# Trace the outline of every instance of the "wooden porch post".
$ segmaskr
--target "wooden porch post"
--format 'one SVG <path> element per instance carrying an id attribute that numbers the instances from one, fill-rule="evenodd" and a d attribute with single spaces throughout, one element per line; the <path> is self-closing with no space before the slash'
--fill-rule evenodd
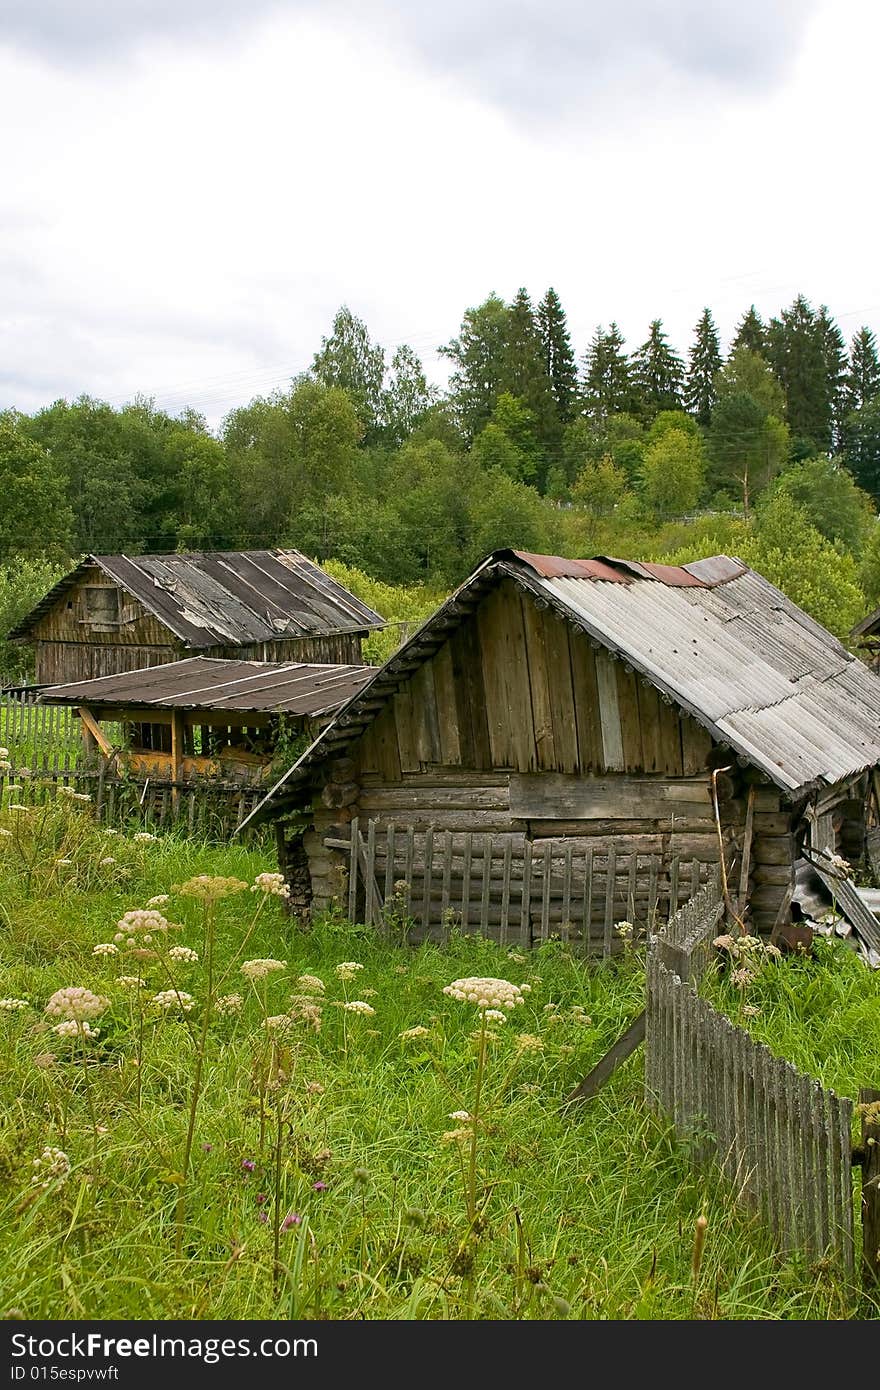
<path id="1" fill-rule="evenodd" d="M 180 786 L 184 746 L 184 717 L 182 712 L 175 709 L 172 713 L 171 733 L 172 737 L 172 805 L 176 814 L 179 810 L 180 798 Z"/>

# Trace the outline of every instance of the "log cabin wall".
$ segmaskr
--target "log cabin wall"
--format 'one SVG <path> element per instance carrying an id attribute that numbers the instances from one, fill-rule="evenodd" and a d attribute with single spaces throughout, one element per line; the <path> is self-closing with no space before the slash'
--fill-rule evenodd
<path id="1" fill-rule="evenodd" d="M 669 868 L 676 857 L 709 865 L 719 860 L 719 844 L 711 797 L 711 768 L 724 761 L 707 732 L 626 667 L 505 579 L 477 610 L 407 681 L 343 758 L 323 766 L 314 807 L 314 825 L 303 841 L 309 857 L 316 908 L 336 897 L 347 867 L 343 853 L 325 847 L 354 817 L 375 821 L 379 838 L 389 825 L 414 829 L 416 864 L 430 826 L 433 837 L 476 832 L 490 836 L 501 854 L 507 841 L 516 857 L 528 840 L 536 853 L 549 842 L 552 852 L 606 856 L 613 846 L 627 883 L 615 895 L 615 912 L 624 917 L 632 899 L 629 863 L 637 862 L 636 908 L 648 898 L 647 867 L 651 858 L 660 858 L 660 899 L 670 894 Z M 734 767 L 719 790 L 727 872 L 737 875 L 745 830 L 747 801 L 739 768 Z M 779 800 L 776 790 L 760 785 L 753 800 L 753 836 L 762 840 L 778 832 Z"/>
<path id="2" fill-rule="evenodd" d="M 64 684 L 149 667 L 191 655 L 175 634 L 99 567 L 94 565 L 34 626 L 32 638 L 35 648 L 36 684 Z M 362 665 L 362 632 L 279 639 L 251 644 L 205 647 L 198 654 L 210 657 L 280 662 L 293 661 Z"/>

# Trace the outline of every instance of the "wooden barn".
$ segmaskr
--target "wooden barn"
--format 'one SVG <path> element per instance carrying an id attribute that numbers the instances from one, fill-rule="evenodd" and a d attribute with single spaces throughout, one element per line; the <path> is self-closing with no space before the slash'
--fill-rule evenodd
<path id="1" fill-rule="evenodd" d="M 557 932 L 564 938 L 601 937 L 605 951 L 621 918 L 647 926 L 688 897 L 723 855 L 729 901 L 765 932 L 788 921 L 795 862 L 802 851 L 863 856 L 868 786 L 880 756 L 880 679 L 762 576 L 724 555 L 673 568 L 606 558 L 579 561 L 501 550 L 491 555 L 343 709 L 252 814 L 276 820 L 280 857 L 300 911 L 338 899 L 357 920 L 377 921 L 404 896 L 406 911 L 423 933 L 452 922 L 526 944 Z"/>
<path id="2" fill-rule="evenodd" d="M 106 772 L 122 771 L 137 780 L 179 784 L 217 780 L 228 786 L 258 786 L 270 773 L 280 737 L 290 741 L 314 739 L 335 712 L 353 696 L 373 674 L 375 668 L 361 665 L 284 664 L 194 657 L 167 664 L 42 690 L 39 703 L 72 707 L 79 715 L 88 766 L 104 758 Z"/>
<path id="3" fill-rule="evenodd" d="M 273 550 L 131 556 L 89 556 L 56 584 L 8 636 L 35 644 L 37 685 L 82 681 L 167 663 L 195 653 L 209 658 L 360 665 L 362 640 L 383 619 L 296 550 Z"/>

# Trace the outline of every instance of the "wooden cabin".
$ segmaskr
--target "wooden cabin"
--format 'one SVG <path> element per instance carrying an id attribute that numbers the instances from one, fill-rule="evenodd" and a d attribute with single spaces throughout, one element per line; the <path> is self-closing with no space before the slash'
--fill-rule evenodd
<path id="1" fill-rule="evenodd" d="M 252 814 L 275 819 L 282 866 L 297 889 L 298 909 L 322 909 L 336 898 L 357 920 L 378 920 L 389 897 L 405 894 L 407 915 L 432 935 L 445 920 L 526 944 L 558 931 L 563 937 L 609 936 L 622 918 L 646 927 L 679 904 L 713 871 L 722 850 L 729 900 L 761 931 L 771 931 L 788 920 L 795 861 L 802 852 L 841 852 L 854 863 L 864 854 L 867 788 L 880 757 L 880 679 L 764 578 L 734 558 L 716 556 L 677 568 L 598 557 L 584 562 L 501 550 L 491 555 L 347 705 Z"/>
<path id="2" fill-rule="evenodd" d="M 170 784 L 221 782 L 225 787 L 258 786 L 268 778 L 281 737 L 293 745 L 314 739 L 336 711 L 360 690 L 376 669 L 362 665 L 282 664 L 194 657 L 167 664 L 42 690 L 39 703 L 68 706 L 76 710 L 80 718 L 87 765 L 104 759 L 106 772 L 123 771 L 135 781 Z"/>
<path id="3" fill-rule="evenodd" d="M 168 663 L 196 653 L 210 658 L 330 664 L 361 664 L 362 638 L 383 622 L 379 616 L 297 550 L 272 550 L 129 556 L 89 556 L 62 578 L 7 636 L 34 644 L 38 686 L 82 681 Z"/>

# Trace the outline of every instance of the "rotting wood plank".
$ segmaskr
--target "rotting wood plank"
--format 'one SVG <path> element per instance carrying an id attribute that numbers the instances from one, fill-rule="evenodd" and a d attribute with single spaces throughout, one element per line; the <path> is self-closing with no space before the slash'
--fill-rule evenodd
<path id="1" fill-rule="evenodd" d="M 425 837 L 425 860 L 424 883 L 422 902 L 422 924 L 426 929 L 430 923 L 430 899 L 433 869 L 433 827 L 428 827 Z"/>
<path id="2" fill-rule="evenodd" d="M 502 894 L 501 927 L 500 941 L 503 946 L 507 943 L 509 926 L 511 874 L 512 850 L 512 844 L 509 840 L 505 843 L 503 857 Z"/>
<path id="3" fill-rule="evenodd" d="M 661 770 L 675 778 L 681 778 L 683 774 L 683 765 L 681 731 L 681 721 L 677 707 L 666 701 L 661 697 L 658 704 L 658 738 L 661 762 Z"/>
<path id="4" fill-rule="evenodd" d="M 490 893 L 491 859 L 491 843 L 485 833 L 482 837 L 482 873 L 480 911 L 480 918 L 481 930 L 485 931 L 488 924 Z"/>
<path id="5" fill-rule="evenodd" d="M 591 953 L 589 943 L 591 935 L 592 915 L 593 867 L 593 848 L 587 848 L 584 854 L 584 873 L 582 903 L 582 928 L 587 946 L 587 954 Z"/>
<path id="6" fill-rule="evenodd" d="M 696 774 L 706 769 L 708 756 L 714 746 L 712 738 L 706 729 L 695 720 L 684 714 L 680 714 L 682 758 L 682 771 L 685 776 Z"/>
<path id="7" fill-rule="evenodd" d="M 576 773 L 579 769 L 579 757 L 568 626 L 556 613 L 549 609 L 543 612 L 544 645 L 549 681 L 551 716 L 557 769 L 564 772 Z"/>
<path id="8" fill-rule="evenodd" d="M 551 890 L 552 854 L 550 843 L 545 841 L 542 857 L 542 882 L 540 932 L 540 938 L 542 942 L 549 938 L 550 905 Z"/>
<path id="9" fill-rule="evenodd" d="M 616 852 L 612 846 L 609 853 L 606 871 L 604 921 L 603 942 L 603 957 L 607 958 L 611 956 L 614 896 L 616 871 Z"/>
<path id="10" fill-rule="evenodd" d="M 526 841 L 524 847 L 522 888 L 521 893 L 521 940 L 523 945 L 531 948 L 531 889 L 532 847 L 530 842 Z"/>
<path id="11" fill-rule="evenodd" d="M 416 721 L 417 717 L 414 708 L 412 682 L 408 681 L 393 697 L 392 704 L 397 735 L 400 764 L 402 772 L 418 772 L 422 766 L 417 745 Z"/>
<path id="12" fill-rule="evenodd" d="M 417 668 L 411 679 L 413 703 L 413 730 L 416 742 L 416 755 L 422 763 L 435 763 L 441 760 L 441 747 L 437 701 L 434 679 L 434 665 L 429 660 Z"/>
<path id="13" fill-rule="evenodd" d="M 583 819 L 632 820 L 645 833 L 646 823 L 654 819 L 695 816 L 706 821 L 710 810 L 708 777 L 673 780 L 625 775 L 618 777 L 589 777 L 547 772 L 535 775 L 510 773 L 509 812 L 514 819 L 572 821 Z"/>
<path id="14" fill-rule="evenodd" d="M 462 876 L 461 926 L 463 932 L 467 932 L 469 927 L 469 911 L 473 845 L 473 835 L 469 832 L 465 834 Z"/>

